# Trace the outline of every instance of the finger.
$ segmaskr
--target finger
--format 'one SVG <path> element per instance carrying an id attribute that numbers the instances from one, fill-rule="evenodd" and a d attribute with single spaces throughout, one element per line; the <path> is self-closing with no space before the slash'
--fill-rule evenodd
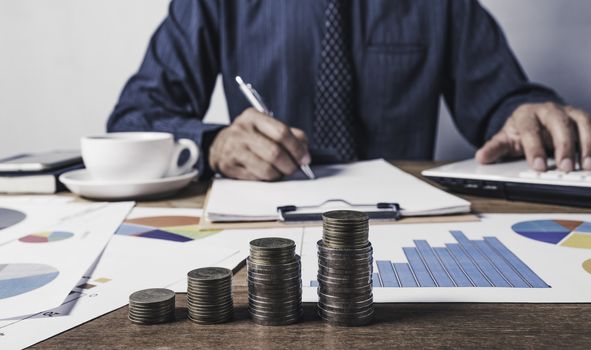
<path id="1" fill-rule="evenodd" d="M 256 114 L 249 114 L 250 120 L 258 131 L 267 137 L 279 144 L 286 149 L 292 158 L 300 164 L 304 164 L 304 162 L 309 155 L 307 149 L 303 143 L 295 137 L 288 126 L 277 120 L 261 113 Z"/>
<path id="2" fill-rule="evenodd" d="M 292 133 L 298 140 L 306 145 L 308 144 L 308 140 L 307 136 L 303 130 L 296 128 L 290 128 L 290 129 Z"/>
<path id="3" fill-rule="evenodd" d="M 238 155 L 238 161 L 245 167 L 247 171 L 254 175 L 258 180 L 270 181 L 279 179 L 281 177 L 281 173 L 277 170 L 270 164 L 266 162 L 262 159 L 253 153 L 249 150 L 246 150 Z"/>
<path id="4" fill-rule="evenodd" d="M 485 145 L 477 151 L 475 157 L 478 162 L 482 164 L 489 164 L 498 161 L 508 155 L 512 147 L 511 142 L 503 130 L 495 135 L 492 139 L 485 143 Z"/>
<path id="5" fill-rule="evenodd" d="M 253 174 L 247 171 L 247 169 L 242 165 L 236 162 L 225 162 L 219 165 L 219 169 L 220 173 L 225 176 L 236 179 L 256 181 L 257 177 Z"/>
<path id="6" fill-rule="evenodd" d="M 291 130 L 295 137 L 303 143 L 306 149 L 306 156 L 301 160 L 300 164 L 305 165 L 309 165 L 311 162 L 311 156 L 309 152 L 309 141 L 307 136 L 303 130 L 296 128 L 291 128 Z"/>
<path id="7" fill-rule="evenodd" d="M 584 170 L 591 170 L 591 116 L 587 113 L 581 110 L 570 107 L 567 107 L 565 110 L 571 119 L 575 121 L 576 125 L 577 126 L 581 160 L 580 161 L 581 165 Z"/>
<path id="8" fill-rule="evenodd" d="M 563 110 L 549 103 L 542 111 L 538 111 L 537 114 L 542 124 L 548 131 L 552 139 L 554 149 L 556 164 L 560 170 L 567 172 L 574 170 L 575 144 L 576 135 L 573 122 Z"/>
<path id="9" fill-rule="evenodd" d="M 542 136 L 542 127 L 537 117 L 532 113 L 534 112 L 528 110 L 520 112 L 525 114 L 516 115 L 515 122 L 515 128 L 520 136 L 521 147 L 531 169 L 538 171 L 545 171 L 547 168 L 547 157 Z"/>
<path id="10" fill-rule="evenodd" d="M 295 162 L 283 147 L 255 131 L 249 136 L 247 143 L 247 147 L 255 154 L 267 163 L 271 164 L 284 175 L 289 175 L 293 173 L 297 170 L 298 166 Z"/>

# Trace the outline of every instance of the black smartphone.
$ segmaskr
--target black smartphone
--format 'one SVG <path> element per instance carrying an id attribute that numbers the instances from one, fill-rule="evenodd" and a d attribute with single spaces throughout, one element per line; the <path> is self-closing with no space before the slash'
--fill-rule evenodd
<path id="1" fill-rule="evenodd" d="M 51 152 L 35 153 L 21 154 L 2 159 L 0 159 L 0 172 L 40 172 L 47 171 L 82 162 L 80 151 L 53 151 Z"/>

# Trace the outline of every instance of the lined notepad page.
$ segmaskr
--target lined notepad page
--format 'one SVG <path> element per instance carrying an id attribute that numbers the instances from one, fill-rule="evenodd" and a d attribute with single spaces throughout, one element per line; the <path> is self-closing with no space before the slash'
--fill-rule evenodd
<path id="1" fill-rule="evenodd" d="M 289 205 L 302 206 L 318 206 L 327 200 L 336 199 L 359 205 L 372 205 L 382 202 L 395 202 L 401 206 L 403 216 L 417 216 L 465 213 L 470 211 L 470 202 L 445 192 L 391 165 L 383 160 L 372 160 L 343 165 L 316 166 L 312 168 L 318 179 L 309 180 L 302 174 L 296 174 L 281 181 L 273 182 L 242 181 L 216 177 L 210 190 L 206 213 L 207 220 L 214 222 L 247 221 L 274 221 L 278 219 L 277 207 Z"/>

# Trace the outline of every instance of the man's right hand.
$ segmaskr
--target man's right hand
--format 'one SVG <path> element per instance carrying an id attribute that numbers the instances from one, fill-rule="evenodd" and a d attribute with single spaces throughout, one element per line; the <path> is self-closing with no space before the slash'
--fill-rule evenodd
<path id="1" fill-rule="evenodd" d="M 309 165 L 311 157 L 308 151 L 306 134 L 300 129 L 292 128 L 273 118 L 257 111 L 253 108 L 249 108 L 242 113 L 231 125 L 219 132 L 209 150 L 209 162 L 212 169 L 228 177 L 246 180 L 257 180 L 272 181 L 293 173 L 302 165 Z"/>

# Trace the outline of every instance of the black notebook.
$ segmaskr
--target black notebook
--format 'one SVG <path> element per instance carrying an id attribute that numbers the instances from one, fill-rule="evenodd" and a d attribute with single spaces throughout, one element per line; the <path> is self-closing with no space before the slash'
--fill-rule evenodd
<path id="1" fill-rule="evenodd" d="M 4 172 L 0 173 L 0 193 L 20 194 L 24 193 L 33 194 L 50 194 L 65 190 L 64 185 L 60 183 L 58 179 L 60 175 L 69 171 L 80 169 L 85 166 L 81 163 L 67 166 L 56 169 L 40 172 Z"/>

